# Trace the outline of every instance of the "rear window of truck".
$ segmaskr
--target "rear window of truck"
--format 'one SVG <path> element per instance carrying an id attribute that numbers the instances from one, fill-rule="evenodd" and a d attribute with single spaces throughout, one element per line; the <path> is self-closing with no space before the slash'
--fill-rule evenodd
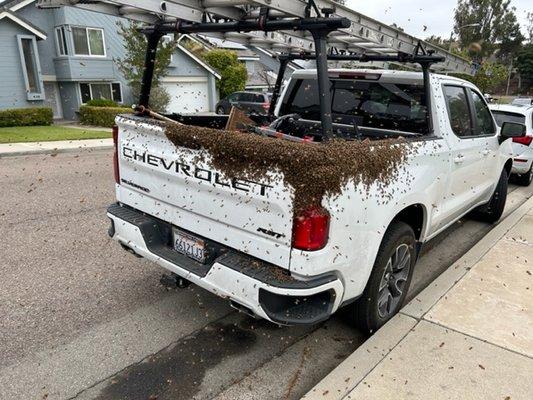
<path id="1" fill-rule="evenodd" d="M 504 122 L 511 122 L 516 123 L 525 124 L 525 116 L 521 114 L 511 112 L 497 111 L 493 110 L 492 112 L 496 121 L 497 125 L 501 127 Z"/>
<path id="2" fill-rule="evenodd" d="M 348 79 L 332 79 L 332 112 L 333 122 L 352 126 L 354 123 L 361 127 L 375 128 L 424 134 L 428 133 L 427 116 L 427 109 L 424 103 L 424 89 L 422 84 L 400 84 Z M 283 100 L 280 115 L 297 114 L 304 119 L 320 121 L 320 109 L 317 83 L 316 79 L 298 79 L 292 81 Z"/>

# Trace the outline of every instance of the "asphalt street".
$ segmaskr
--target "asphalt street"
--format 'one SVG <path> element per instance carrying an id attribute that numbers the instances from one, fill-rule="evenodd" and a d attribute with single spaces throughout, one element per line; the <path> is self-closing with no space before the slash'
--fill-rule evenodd
<path id="1" fill-rule="evenodd" d="M 169 290 L 158 283 L 163 270 L 124 251 L 107 236 L 108 221 L 105 212 L 107 205 L 114 201 L 114 184 L 110 151 L 85 151 L 78 153 L 0 158 L 0 325 L 0 398 L 13 399 L 240 399 L 297 399 L 306 392 L 364 341 L 365 337 L 351 327 L 342 313 L 317 326 L 281 328 L 263 321 L 257 321 L 236 312 L 225 301 L 198 288 Z M 414 296 L 490 230 L 492 226 L 469 220 L 462 220 L 427 245 L 416 269 L 410 296 Z M 511 185 L 507 213 L 519 206 L 532 190 Z"/>

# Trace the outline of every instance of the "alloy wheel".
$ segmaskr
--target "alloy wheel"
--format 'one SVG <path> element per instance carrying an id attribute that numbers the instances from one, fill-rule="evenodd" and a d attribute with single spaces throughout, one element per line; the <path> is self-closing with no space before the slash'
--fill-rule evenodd
<path id="1" fill-rule="evenodd" d="M 396 312 L 398 306 L 403 297 L 403 294 L 409 274 L 411 266 L 411 253 L 407 244 L 400 244 L 395 250 L 388 261 L 379 286 L 378 297 L 378 313 L 381 318 L 385 318 Z"/>

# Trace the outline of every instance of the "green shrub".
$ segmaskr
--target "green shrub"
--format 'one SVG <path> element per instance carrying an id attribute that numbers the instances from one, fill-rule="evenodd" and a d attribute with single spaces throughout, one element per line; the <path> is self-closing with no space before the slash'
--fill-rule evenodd
<path id="1" fill-rule="evenodd" d="M 245 65 L 238 60 L 237 53 L 233 51 L 224 49 L 214 49 L 206 53 L 204 57 L 207 63 L 221 74 L 221 79 L 217 81 L 217 86 L 221 99 L 236 91 L 244 91 L 247 78 L 247 71 Z"/>
<path id="2" fill-rule="evenodd" d="M 29 108 L 9 109 L 0 111 L 0 127 L 28 126 L 47 125 L 51 125 L 53 121 L 53 112 L 51 108 L 45 107 L 37 107 L 33 108 Z"/>
<path id="3" fill-rule="evenodd" d="M 88 106 L 97 107 L 119 107 L 118 103 L 112 100 L 108 99 L 94 99 L 89 101 L 85 104 Z"/>
<path id="4" fill-rule="evenodd" d="M 132 113 L 132 109 L 128 108 L 120 107 L 93 107 L 84 105 L 80 107 L 79 114 L 81 124 L 89 125 L 105 127 L 112 127 L 115 122 L 115 117 L 119 114 Z"/>

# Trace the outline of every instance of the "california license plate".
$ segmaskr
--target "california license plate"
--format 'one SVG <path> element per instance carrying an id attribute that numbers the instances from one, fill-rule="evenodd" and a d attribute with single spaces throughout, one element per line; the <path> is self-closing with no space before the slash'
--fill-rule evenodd
<path id="1" fill-rule="evenodd" d="M 205 244 L 204 240 L 199 239 L 187 233 L 181 231 L 177 229 L 174 229 L 174 249 L 178 252 L 187 256 L 199 262 L 204 263 L 205 261 Z"/>

